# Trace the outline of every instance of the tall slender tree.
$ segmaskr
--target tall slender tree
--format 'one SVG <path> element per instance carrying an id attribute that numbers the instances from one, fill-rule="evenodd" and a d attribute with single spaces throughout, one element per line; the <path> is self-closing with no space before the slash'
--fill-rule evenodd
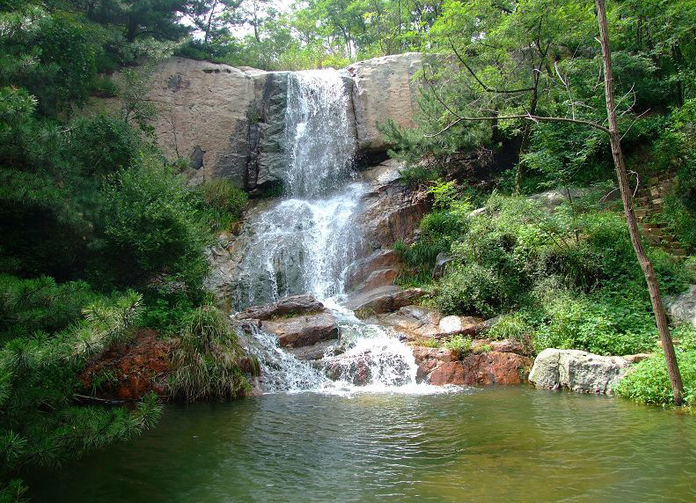
<path id="1" fill-rule="evenodd" d="M 614 84 L 609 41 L 607 20 L 604 0 L 595 0 L 596 11 L 599 28 L 602 51 L 607 114 L 609 127 L 608 131 L 614 163 L 626 219 L 634 249 L 646 280 L 667 366 L 675 404 L 680 406 L 683 400 L 684 391 L 672 339 L 669 331 L 667 318 L 663 304 L 657 279 L 654 268 L 643 246 L 633 208 L 633 196 L 628 181 L 628 176 L 620 142 L 621 138 L 617 124 L 616 107 L 613 89 Z"/>

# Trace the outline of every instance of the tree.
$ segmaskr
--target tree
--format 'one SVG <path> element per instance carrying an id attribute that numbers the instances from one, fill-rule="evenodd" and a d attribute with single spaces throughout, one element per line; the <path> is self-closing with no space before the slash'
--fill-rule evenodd
<path id="1" fill-rule="evenodd" d="M 625 162 L 621 148 L 621 138 L 617 124 L 616 107 L 613 89 L 614 85 L 606 14 L 604 0 L 595 0 L 602 49 L 607 116 L 609 124 L 608 133 L 625 215 L 633 246 L 637 257 L 645 276 L 649 291 L 658 330 L 662 344 L 674 397 L 675 405 L 682 405 L 684 391 L 672 339 L 669 331 L 667 318 L 661 297 L 658 283 L 653 266 L 644 249 L 633 209 L 633 196 L 629 185 Z"/>

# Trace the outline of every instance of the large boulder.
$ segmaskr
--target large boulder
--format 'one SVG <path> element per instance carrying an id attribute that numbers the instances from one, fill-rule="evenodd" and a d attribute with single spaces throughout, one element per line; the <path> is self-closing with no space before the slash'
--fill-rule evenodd
<path id="1" fill-rule="evenodd" d="M 409 305 L 400 308 L 398 311 L 385 314 L 378 314 L 370 319 L 371 322 L 390 328 L 402 334 L 407 341 L 416 342 L 427 339 L 444 339 L 456 335 L 474 336 L 482 331 L 485 323 L 483 319 L 469 316 L 443 316 L 437 309 L 421 306 Z"/>
<path id="2" fill-rule="evenodd" d="M 235 319 L 258 325 L 261 330 L 277 336 L 280 347 L 295 348 L 313 345 L 320 342 L 333 340 L 338 338 L 339 334 L 338 322 L 334 315 L 312 296 L 307 294 L 285 297 L 274 304 L 262 306 L 253 306 L 235 315 Z M 314 352 L 307 352 L 306 359 L 314 359 Z"/>
<path id="3" fill-rule="evenodd" d="M 461 360 L 456 358 L 452 352 L 446 349 L 415 347 L 414 354 L 418 368 L 417 378 L 421 381 L 425 381 L 437 386 L 448 385 L 511 385 L 520 384 L 526 380 L 529 369 L 532 364 L 532 359 L 519 354 L 495 351 L 466 355 Z"/>
<path id="4" fill-rule="evenodd" d="M 301 294 L 283 298 L 273 304 L 261 306 L 253 306 L 244 310 L 236 315 L 236 319 L 248 319 L 267 320 L 282 317 L 289 317 L 309 314 L 313 314 L 325 311 L 324 305 L 309 294 Z"/>
<path id="5" fill-rule="evenodd" d="M 352 310 L 368 312 L 372 314 L 376 314 L 392 312 L 397 310 L 416 301 L 425 294 L 420 288 L 410 288 L 406 289 L 396 286 L 383 286 L 378 288 L 356 295 L 350 297 L 346 303 L 346 307 Z"/>
<path id="6" fill-rule="evenodd" d="M 260 326 L 263 331 L 274 334 L 278 337 L 279 346 L 284 347 L 299 347 L 312 345 L 318 342 L 330 340 L 338 338 L 339 332 L 337 321 L 335 317 L 329 312 L 322 312 L 320 313 L 262 321 Z"/>
<path id="7" fill-rule="evenodd" d="M 574 392 L 583 393 L 612 394 L 613 388 L 624 375 L 631 364 L 629 360 L 619 356 L 601 356 L 577 350 L 563 350 L 550 348 L 541 352 L 537 357 L 529 377 L 529 381 L 539 388 L 554 389 L 564 388 Z"/>
<path id="8" fill-rule="evenodd" d="M 356 127 L 359 150 L 366 153 L 386 150 L 387 145 L 377 125 L 392 120 L 401 127 L 412 127 L 413 118 L 418 108 L 417 100 L 418 86 L 413 80 L 414 75 L 422 68 L 422 56 L 418 53 L 406 53 L 367 60 L 350 65 L 347 69 L 356 83 L 353 99 L 356 116 Z"/>
<path id="9" fill-rule="evenodd" d="M 696 329 L 696 285 L 690 285 L 688 290 L 682 295 L 666 297 L 665 302 L 669 315 L 673 322 L 682 323 L 689 323 Z"/>

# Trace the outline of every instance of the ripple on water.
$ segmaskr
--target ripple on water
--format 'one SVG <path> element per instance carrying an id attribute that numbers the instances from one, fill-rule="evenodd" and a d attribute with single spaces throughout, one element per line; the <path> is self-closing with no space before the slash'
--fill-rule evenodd
<path id="1" fill-rule="evenodd" d="M 159 427 L 131 444 L 110 448 L 67 466 L 62 472 L 34 474 L 29 480 L 36 502 L 202 502 L 323 502 L 335 501 L 378 502 L 591 502 L 691 502 L 696 499 L 696 418 L 599 397 L 539 391 L 523 387 L 467 388 L 451 394 L 419 395 L 388 393 L 358 393 L 348 396 L 310 393 L 269 395 L 227 404 L 200 404 L 188 407 L 170 406 Z"/>

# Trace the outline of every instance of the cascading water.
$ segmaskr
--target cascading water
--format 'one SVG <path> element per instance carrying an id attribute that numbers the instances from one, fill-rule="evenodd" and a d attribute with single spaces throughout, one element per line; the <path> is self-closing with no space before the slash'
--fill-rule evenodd
<path id="1" fill-rule="evenodd" d="M 265 392 L 313 390 L 338 393 L 353 390 L 358 383 L 364 391 L 404 391 L 413 389 L 417 367 L 411 349 L 378 326 L 365 324 L 335 301 L 343 294 L 346 270 L 362 248 L 360 228 L 357 224 L 361 198 L 366 190 L 366 184 L 351 181 L 356 135 L 349 115 L 350 103 L 344 77 L 334 69 L 288 73 L 288 83 L 284 149 L 289 161 L 283 182 L 288 197 L 249 221 L 246 227 L 252 235 L 244 255 L 234 289 L 237 310 L 250 305 L 267 304 L 292 294 L 310 293 L 330 308 L 338 320 L 341 334 L 340 357 L 328 356 L 314 366 L 298 360 L 278 347 L 275 338 L 253 327 L 248 349 L 258 357 L 262 370 L 261 386 Z"/>

